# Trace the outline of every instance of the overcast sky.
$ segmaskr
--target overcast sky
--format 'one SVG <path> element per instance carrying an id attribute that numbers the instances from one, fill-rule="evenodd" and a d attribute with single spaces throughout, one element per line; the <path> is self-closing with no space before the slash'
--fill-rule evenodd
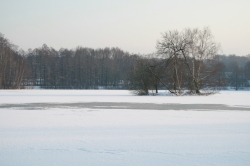
<path id="1" fill-rule="evenodd" d="M 216 41 L 220 43 L 222 47 L 222 53 L 228 55 L 228 54 L 245 55 L 250 54 L 250 0 L 0 0 L 0 32 L 13 43 L 24 49 L 41 47 L 45 43 L 49 46 L 59 50 L 62 47 L 71 49 L 79 46 L 95 48 L 112 47 L 118 47 L 131 53 L 138 53 L 145 54 L 155 52 L 156 41 L 161 38 L 161 33 L 170 30 L 182 30 L 186 28 L 202 28 L 206 26 L 210 27 Z"/>

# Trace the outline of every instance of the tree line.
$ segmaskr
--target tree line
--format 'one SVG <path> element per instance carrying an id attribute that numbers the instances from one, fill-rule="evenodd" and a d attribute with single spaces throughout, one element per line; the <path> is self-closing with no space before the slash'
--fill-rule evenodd
<path id="1" fill-rule="evenodd" d="M 0 88 L 3 89 L 15 89 L 20 88 L 21 85 L 23 80 L 25 68 L 25 59 L 22 55 L 21 57 L 21 50 L 18 54 L 17 48 L 18 47 L 12 44 L 1 34 L 0 35 Z"/>
<path id="2" fill-rule="evenodd" d="M 211 33 L 207 27 L 201 30 L 197 29 L 186 29 L 182 32 L 178 31 L 169 31 L 163 34 L 161 39 L 157 42 L 156 49 L 156 53 L 146 55 L 132 54 L 124 51 L 118 48 L 111 48 L 95 49 L 83 47 L 77 47 L 73 49 L 62 48 L 57 50 L 44 44 L 41 48 L 30 49 L 27 51 L 20 50 L 0 33 L 0 89 L 14 89 L 38 86 L 45 89 L 130 89 L 134 90 L 138 94 L 145 95 L 153 88 L 157 94 L 158 89 L 166 89 L 171 93 L 178 95 L 185 91 L 200 94 L 201 91 L 222 88 L 229 86 L 237 90 L 245 87 L 249 87 L 250 75 L 250 55 L 246 56 L 227 55 L 218 55 L 219 45 L 215 42 Z"/>
<path id="3" fill-rule="evenodd" d="M 28 72 L 24 78 L 24 85 L 30 84 L 36 86 L 40 86 L 47 89 L 95 89 L 103 87 L 103 88 L 116 89 L 126 88 L 126 74 L 131 67 L 133 62 L 134 57 L 118 48 L 113 48 L 95 49 L 79 47 L 75 49 L 70 50 L 61 48 L 58 52 L 55 49 L 51 48 L 44 44 L 41 48 L 30 50 L 26 58 L 27 66 L 27 72 Z"/>

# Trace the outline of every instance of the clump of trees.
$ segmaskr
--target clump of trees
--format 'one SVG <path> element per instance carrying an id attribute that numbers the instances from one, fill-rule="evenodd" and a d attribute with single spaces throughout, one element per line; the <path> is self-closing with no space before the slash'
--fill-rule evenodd
<path id="1" fill-rule="evenodd" d="M 130 81 L 137 87 L 142 87 L 135 91 L 139 94 L 148 94 L 150 89 L 154 89 L 157 94 L 157 84 L 160 83 L 160 85 L 166 89 L 171 93 L 177 95 L 183 95 L 184 93 L 201 95 L 202 94 L 209 94 L 214 92 L 222 87 L 228 85 L 226 81 L 230 81 L 230 84 L 236 86 L 237 91 L 239 82 L 245 82 L 245 86 L 249 85 L 247 81 L 249 79 L 248 75 L 249 71 L 248 67 L 248 63 L 246 63 L 244 68 L 247 72 L 241 72 L 234 60 L 228 69 L 233 71 L 226 73 L 223 66 L 223 62 L 218 54 L 220 48 L 220 44 L 216 43 L 209 28 L 201 29 L 185 29 L 184 31 L 180 32 L 176 30 L 167 32 L 163 34 L 161 39 L 157 42 L 156 49 L 157 49 L 156 58 L 148 60 L 138 60 L 138 65 L 134 66 L 134 70 L 133 73 L 135 82 Z M 240 73 L 246 76 L 240 76 Z M 148 76 L 146 80 L 144 76 Z M 225 75 L 221 76 L 223 72 Z"/>
<path id="2" fill-rule="evenodd" d="M 161 58 L 157 64 L 152 65 L 148 64 L 143 67 L 145 72 L 152 75 L 169 90 L 169 92 L 174 94 L 179 95 L 183 94 L 184 90 L 188 90 L 190 94 L 191 93 L 201 94 L 201 89 L 205 88 L 209 88 L 213 87 L 216 83 L 214 78 L 215 74 L 219 71 L 218 64 L 219 64 L 216 58 L 219 49 L 219 45 L 215 42 L 211 33 L 207 27 L 202 30 L 196 29 L 187 29 L 182 32 L 176 31 L 171 31 L 167 32 L 162 35 L 162 39 L 158 41 L 156 47 L 157 51 L 157 55 Z M 137 75 L 142 72 L 135 72 L 135 78 L 139 78 Z M 158 73 L 154 72 L 156 67 L 158 69 Z M 154 70 L 153 70 L 148 66 L 154 66 Z M 159 71 L 164 72 L 159 76 Z M 144 90 L 144 93 L 147 94 L 147 90 Z M 151 78 L 152 82 L 154 82 L 154 78 Z M 145 89 L 143 85 L 141 89 Z M 147 75 L 144 72 L 143 75 Z"/>
<path id="3" fill-rule="evenodd" d="M 202 30 L 196 29 L 187 29 L 183 32 L 173 31 L 166 32 L 163 36 L 161 40 L 157 44 L 157 53 L 166 59 L 170 63 L 169 66 L 172 71 L 172 82 L 173 80 L 175 94 L 180 94 L 182 89 L 182 85 L 186 85 L 185 89 L 188 89 L 191 93 L 195 93 L 200 94 L 203 87 L 209 87 L 214 83 L 210 80 L 215 72 L 218 71 L 217 64 L 215 57 L 219 49 L 219 45 L 215 42 L 211 33 L 207 27 Z M 185 77 L 187 79 L 182 79 Z"/>

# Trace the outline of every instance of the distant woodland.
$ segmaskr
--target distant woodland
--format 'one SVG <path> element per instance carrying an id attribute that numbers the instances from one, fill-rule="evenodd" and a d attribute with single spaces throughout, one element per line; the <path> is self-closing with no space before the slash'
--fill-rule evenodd
<path id="1" fill-rule="evenodd" d="M 146 55 L 131 54 L 118 48 L 111 48 L 95 49 L 83 47 L 77 47 L 73 49 L 62 48 L 57 50 L 45 44 L 41 47 L 24 51 L 19 49 L 0 33 L 0 89 L 15 89 L 30 88 L 38 86 L 45 89 L 132 89 L 139 90 L 137 94 L 147 94 L 150 89 L 158 90 L 159 89 L 167 89 L 172 93 L 179 94 L 181 90 L 186 89 L 199 93 L 200 89 L 233 87 L 236 90 L 250 87 L 250 55 L 246 56 L 227 55 L 217 55 L 212 44 L 207 54 L 214 54 L 213 56 L 201 57 L 206 53 L 195 42 L 194 37 L 200 34 L 192 30 L 181 34 L 186 35 L 185 39 L 190 38 L 190 40 L 181 40 L 182 36 L 177 32 L 167 32 L 157 44 L 157 53 Z M 197 42 L 202 43 L 197 36 Z"/>

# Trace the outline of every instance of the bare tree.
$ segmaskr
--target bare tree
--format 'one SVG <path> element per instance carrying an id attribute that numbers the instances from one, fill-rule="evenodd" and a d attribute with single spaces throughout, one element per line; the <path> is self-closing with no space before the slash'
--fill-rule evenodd
<path id="1" fill-rule="evenodd" d="M 150 70 L 151 70 L 149 66 L 150 64 L 148 60 L 149 59 L 137 57 L 133 66 L 133 68 L 129 76 L 129 88 L 134 91 L 135 94 L 140 95 L 148 95 L 149 93 L 149 89 L 154 86 L 154 77 L 151 72 Z"/>
<path id="2" fill-rule="evenodd" d="M 161 41 L 158 41 L 157 44 L 156 48 L 157 48 L 157 55 L 165 59 L 165 66 L 171 76 L 171 77 L 173 84 L 174 93 L 178 95 L 179 94 L 181 93 L 181 86 L 182 72 L 180 69 L 182 65 L 183 61 L 181 59 L 181 54 L 183 49 L 185 49 L 185 42 L 182 38 L 182 34 L 177 31 L 170 31 L 163 34 L 162 37 Z"/>
<path id="3" fill-rule="evenodd" d="M 177 66 L 185 65 L 188 72 L 189 82 L 189 90 L 195 93 L 200 94 L 200 89 L 206 84 L 203 84 L 217 69 L 212 67 L 212 64 L 216 64 L 214 60 L 215 56 L 219 50 L 219 45 L 214 41 L 213 37 L 209 28 L 204 28 L 203 30 L 195 29 L 185 29 L 182 33 L 177 31 L 171 31 L 164 33 L 161 40 L 157 42 L 157 47 L 156 45 L 158 55 L 160 55 L 165 58 L 167 63 L 171 63 L 174 74 L 173 81 L 175 85 L 174 88 L 176 90 L 180 90 L 180 79 L 180 74 L 184 72 L 179 72 L 180 68 Z M 209 65 L 211 67 L 205 67 Z"/>

